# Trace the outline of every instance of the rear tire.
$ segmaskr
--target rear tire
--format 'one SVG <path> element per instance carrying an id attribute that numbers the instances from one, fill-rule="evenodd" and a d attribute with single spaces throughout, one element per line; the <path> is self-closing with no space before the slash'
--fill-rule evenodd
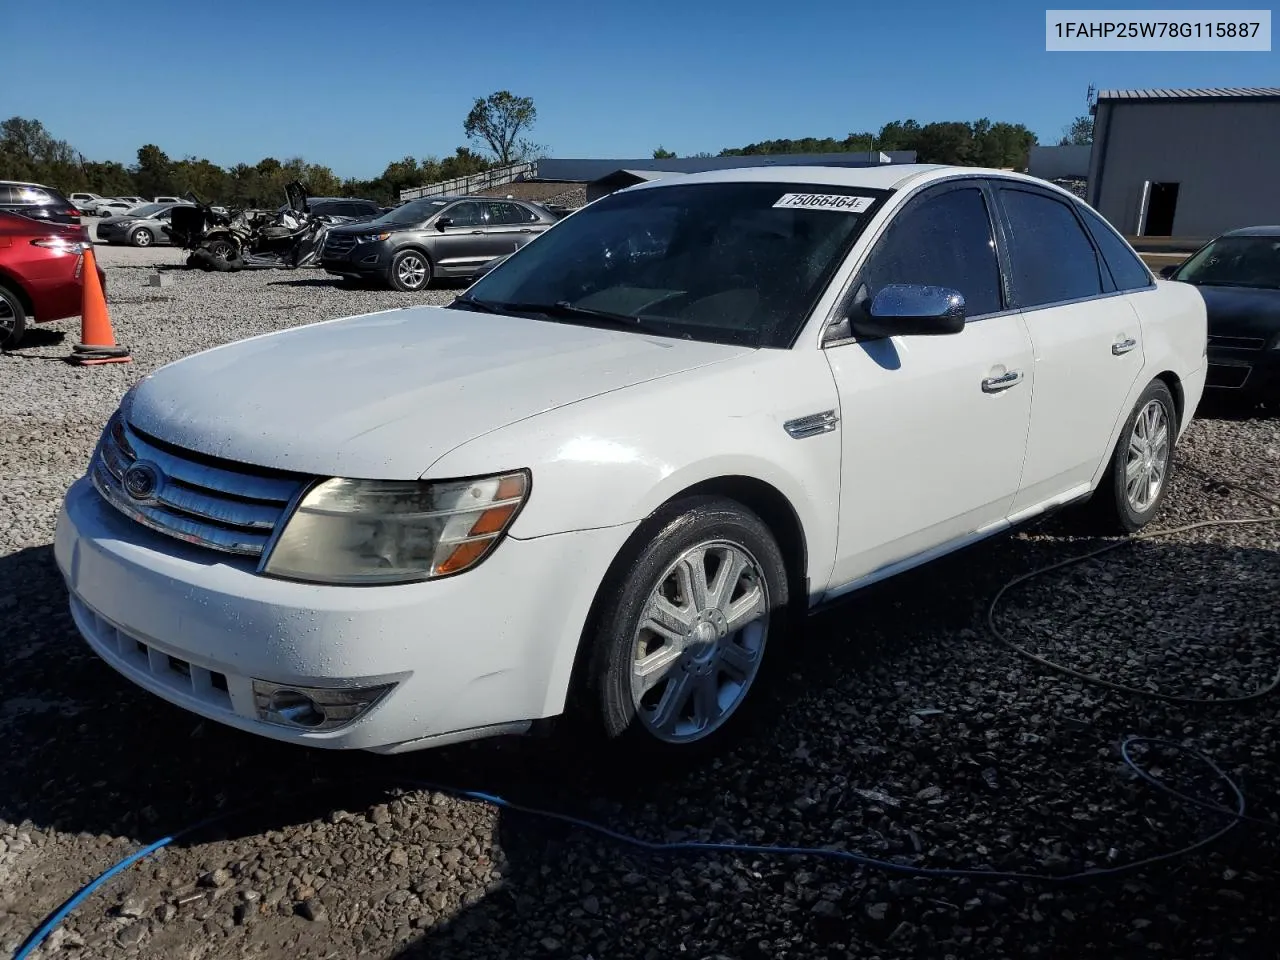
<path id="1" fill-rule="evenodd" d="M 130 235 L 129 240 L 133 246 L 143 248 L 151 246 L 156 239 L 150 229 L 146 228 L 139 228 Z"/>
<path id="2" fill-rule="evenodd" d="M 427 289 L 432 282 L 433 274 L 431 263 L 426 254 L 418 250 L 409 249 L 398 252 L 392 259 L 388 273 L 389 283 L 394 289 L 405 292 L 416 292 Z"/>
<path id="3" fill-rule="evenodd" d="M 656 513 L 641 527 L 602 588 L 602 604 L 583 638 L 588 658 L 578 709 L 596 745 L 605 747 L 605 760 L 631 769 L 651 760 L 667 766 L 717 753 L 746 729 L 751 713 L 761 701 L 773 664 L 786 644 L 791 618 L 788 575 L 783 553 L 767 525 L 742 505 L 726 498 L 701 496 L 672 504 Z"/>
<path id="4" fill-rule="evenodd" d="M 21 343 L 27 327 L 27 318 L 23 304 L 16 294 L 4 286 L 0 286 L 0 350 L 14 349 Z"/>
<path id="5" fill-rule="evenodd" d="M 1126 421 L 1113 452 L 1110 464 L 1089 504 L 1100 532 L 1124 535 L 1139 531 L 1158 515 L 1172 480 L 1174 452 L 1179 426 L 1176 405 L 1168 388 L 1161 380 L 1154 380 L 1142 393 Z"/>

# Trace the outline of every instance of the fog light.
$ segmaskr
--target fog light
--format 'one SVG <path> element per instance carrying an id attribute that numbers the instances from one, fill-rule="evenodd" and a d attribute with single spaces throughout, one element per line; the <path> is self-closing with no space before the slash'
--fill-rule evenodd
<path id="1" fill-rule="evenodd" d="M 332 730 L 350 723 L 368 711 L 390 691 L 395 684 L 383 684 L 369 687 L 317 688 L 272 683 L 254 679 L 253 686 L 256 712 L 260 720 L 287 726 L 310 730 Z"/>

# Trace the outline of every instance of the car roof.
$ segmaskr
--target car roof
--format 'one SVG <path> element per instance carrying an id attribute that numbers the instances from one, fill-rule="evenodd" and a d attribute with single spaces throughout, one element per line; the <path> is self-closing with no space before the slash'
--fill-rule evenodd
<path id="1" fill-rule="evenodd" d="M 0 178 L 0 184 L 12 186 L 17 186 L 36 187 L 47 190 L 55 189 L 44 184 L 28 181 L 4 180 Z"/>
<path id="2" fill-rule="evenodd" d="M 1221 235 L 1227 237 L 1235 237 L 1239 236 L 1248 237 L 1265 237 L 1269 238 L 1280 237 L 1280 225 L 1256 225 L 1236 229 L 1227 232 Z"/>
<path id="3" fill-rule="evenodd" d="M 784 182 L 872 189 L 895 190 L 957 176 L 995 178 L 1025 182 L 1077 200 L 1070 192 L 1042 179 L 1002 169 L 938 164 L 889 164 L 867 167 L 780 164 L 760 167 L 730 168 L 650 181 L 626 188 L 627 192 L 638 190 L 659 189 L 702 183 L 759 182 Z"/>

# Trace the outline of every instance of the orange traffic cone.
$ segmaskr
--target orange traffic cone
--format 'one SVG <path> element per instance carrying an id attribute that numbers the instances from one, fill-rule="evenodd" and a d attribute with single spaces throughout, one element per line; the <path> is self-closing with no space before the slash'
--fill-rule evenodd
<path id="1" fill-rule="evenodd" d="M 127 348 L 116 344 L 103 290 L 98 273 L 93 248 L 91 242 L 84 251 L 82 297 L 82 342 L 75 344 L 68 361 L 77 365 L 93 365 L 109 363 L 130 362 L 132 358 Z"/>

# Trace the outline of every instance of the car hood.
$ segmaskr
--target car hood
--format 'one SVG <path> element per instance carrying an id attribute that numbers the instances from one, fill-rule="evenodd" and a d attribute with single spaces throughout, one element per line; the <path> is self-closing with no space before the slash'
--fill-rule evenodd
<path id="1" fill-rule="evenodd" d="M 567 404 L 752 352 L 749 348 L 656 337 L 643 334 L 424 306 L 328 321 L 232 343 L 169 364 L 144 379 L 129 396 L 128 419 L 139 431 L 189 450 L 244 463 L 311 474 L 381 479 L 415 479 L 444 453 L 482 434 Z"/>
<path id="2" fill-rule="evenodd" d="M 1206 303 L 1209 336 L 1243 336 L 1267 338 L 1280 332 L 1280 290 L 1201 285 L 1197 288 Z"/>

